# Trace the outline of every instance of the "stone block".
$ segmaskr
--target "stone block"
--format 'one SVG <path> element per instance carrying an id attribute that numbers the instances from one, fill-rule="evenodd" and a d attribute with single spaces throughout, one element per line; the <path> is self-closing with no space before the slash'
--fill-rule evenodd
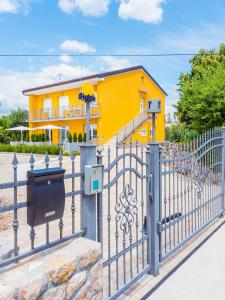
<path id="1" fill-rule="evenodd" d="M 50 281 L 51 281 L 55 284 L 57 284 L 65 282 L 69 280 L 69 279 L 73 274 L 76 270 L 77 266 L 77 260 L 75 260 L 70 263 L 62 265 L 62 266 L 57 269 L 50 272 L 49 277 Z"/>
<path id="2" fill-rule="evenodd" d="M 92 289 L 93 294 L 95 294 L 101 291 L 102 291 L 103 287 L 103 263 L 101 259 L 99 262 L 98 262 L 91 268 L 90 273 L 90 278 Z"/>
<path id="3" fill-rule="evenodd" d="M 72 298 L 72 300 L 91 300 L 92 296 L 91 287 L 91 283 L 89 282 L 87 282 L 80 290 L 75 296 L 75 297 Z"/>
<path id="4" fill-rule="evenodd" d="M 70 279 L 67 284 L 66 293 L 66 299 L 71 299 L 71 298 L 81 287 L 86 281 L 87 277 L 87 271 L 84 271 L 73 275 Z"/>
<path id="5" fill-rule="evenodd" d="M 64 283 L 63 285 L 53 288 L 49 290 L 42 296 L 41 300 L 64 300 L 66 296 L 66 286 Z"/>
<path id="6" fill-rule="evenodd" d="M 18 292 L 19 298 L 21 300 L 34 300 L 38 299 L 47 288 L 48 284 L 48 280 L 46 275 L 44 273 L 43 276 L 36 279 L 27 283 L 21 288 L 20 288 Z"/>

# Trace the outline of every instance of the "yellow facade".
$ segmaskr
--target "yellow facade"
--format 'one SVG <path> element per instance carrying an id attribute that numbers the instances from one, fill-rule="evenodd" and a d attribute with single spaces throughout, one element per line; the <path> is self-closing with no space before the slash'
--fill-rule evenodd
<path id="1" fill-rule="evenodd" d="M 93 112 L 91 119 L 91 124 L 95 124 L 99 143 L 107 143 L 121 129 L 129 122 L 134 119 L 140 114 L 142 110 L 146 109 L 148 99 L 160 99 L 162 112 L 157 115 L 156 124 L 156 140 L 163 141 L 165 133 L 164 131 L 165 125 L 164 121 L 165 111 L 165 98 L 166 94 L 143 67 L 139 67 L 122 70 L 112 73 L 108 73 L 102 74 L 94 84 L 96 99 L 96 104 L 99 109 L 92 108 Z M 73 117 L 73 113 L 78 106 L 81 111 L 82 101 L 78 99 L 78 95 L 81 89 L 82 82 L 88 82 L 88 79 L 82 78 L 79 85 L 79 81 L 75 81 L 77 87 L 71 88 L 71 82 L 64 82 L 55 86 L 53 85 L 24 91 L 24 94 L 29 96 L 29 111 L 32 116 L 29 122 L 29 127 L 34 128 L 50 124 L 58 126 L 66 126 L 72 135 L 76 132 L 77 134 L 85 132 L 85 115 Z M 151 121 L 147 121 L 134 132 L 132 137 L 133 141 L 147 142 L 151 140 L 150 132 L 151 126 Z M 63 109 L 63 114 L 59 115 L 55 118 L 53 112 L 58 111 L 60 106 L 59 99 L 63 96 L 68 96 L 68 109 Z M 42 113 L 41 118 L 39 112 L 43 112 L 45 99 L 51 99 L 51 116 L 47 119 Z M 60 144 L 60 130 L 52 130 L 53 144 Z M 92 77 L 89 82 L 93 82 Z M 61 85 L 63 89 L 60 90 Z"/>

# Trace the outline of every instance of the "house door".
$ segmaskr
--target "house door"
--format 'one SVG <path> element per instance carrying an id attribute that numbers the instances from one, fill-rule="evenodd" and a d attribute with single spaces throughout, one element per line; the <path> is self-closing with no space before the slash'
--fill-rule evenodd
<path id="1" fill-rule="evenodd" d="M 59 115 L 60 117 L 64 117 L 64 113 L 67 109 L 68 111 L 69 105 L 69 100 L 68 96 L 62 96 L 60 97 L 59 98 Z"/>
<path id="2" fill-rule="evenodd" d="M 62 129 L 60 129 L 59 136 L 59 144 L 61 145 L 66 142 L 68 141 L 69 127 L 70 126 L 62 126 Z"/>
<path id="3" fill-rule="evenodd" d="M 91 124 L 90 127 L 90 136 L 91 140 L 98 138 L 97 137 L 97 124 Z"/>
<path id="4" fill-rule="evenodd" d="M 46 117 L 43 117 L 48 119 L 51 118 L 52 112 L 52 99 L 48 98 L 50 99 L 44 99 L 43 103 L 43 107 L 44 115 Z"/>

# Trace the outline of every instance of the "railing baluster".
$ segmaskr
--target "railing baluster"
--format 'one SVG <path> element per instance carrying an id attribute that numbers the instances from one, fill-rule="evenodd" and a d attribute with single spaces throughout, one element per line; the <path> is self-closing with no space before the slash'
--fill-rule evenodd
<path id="1" fill-rule="evenodd" d="M 118 223 L 118 219 L 116 218 L 115 217 L 116 225 L 115 237 L 116 241 L 116 254 L 118 254 L 119 250 L 119 238 Z M 119 261 L 117 257 L 116 262 L 116 285 L 117 291 L 119 288 Z M 116 205 L 118 205 L 118 179 L 116 182 Z M 119 148 L 118 138 L 116 141 L 116 158 L 118 157 L 119 153 L 118 154 Z M 116 174 L 118 174 L 118 161 L 116 164 Z"/>
<path id="2" fill-rule="evenodd" d="M 17 209 L 14 209 L 13 223 L 14 237 L 14 256 L 18 256 L 18 250 L 19 252 L 18 245 L 18 229 L 19 225 L 18 218 Z M 17 170 L 19 162 L 17 158 L 16 154 L 15 152 L 12 163 L 13 167 L 13 173 L 14 183 L 18 182 L 17 181 Z M 17 188 L 18 187 L 14 186 L 14 205 L 18 204 L 17 203 Z"/>
<path id="3" fill-rule="evenodd" d="M 110 194 L 110 186 L 108 189 L 108 206 L 107 217 L 108 229 L 108 259 L 110 259 L 111 255 L 111 211 Z M 111 264 L 109 264 L 108 267 L 108 291 L 110 297 L 111 295 Z M 108 148 L 108 167 L 110 166 L 111 156 L 111 150 L 109 146 Z M 108 172 L 108 183 L 110 183 L 110 169 Z"/>
<path id="4" fill-rule="evenodd" d="M 31 226 L 30 233 L 31 247 L 32 251 L 34 248 L 35 234 L 36 236 L 35 230 L 33 226 Z M 34 168 L 35 160 L 33 155 L 31 152 L 30 160 L 29 160 L 31 172 Z M 29 200 L 28 198 L 27 200 Z"/>
<path id="5" fill-rule="evenodd" d="M 60 238 L 61 240 L 63 236 L 63 231 L 64 225 L 63 220 L 61 217 L 59 223 Z M 59 163 L 59 167 L 62 168 L 63 157 L 62 156 L 62 152 L 61 149 L 59 155 L 58 159 Z"/>
<path id="6" fill-rule="evenodd" d="M 74 193 L 72 196 L 72 199 L 71 209 L 72 217 L 72 231 L 73 235 L 75 231 L 75 212 L 76 208 L 75 203 L 75 198 Z M 76 174 L 75 173 L 75 156 L 73 155 L 71 155 L 72 172 L 72 175 Z M 75 190 L 75 179 L 73 175 L 72 178 L 72 192 L 73 194 Z"/>

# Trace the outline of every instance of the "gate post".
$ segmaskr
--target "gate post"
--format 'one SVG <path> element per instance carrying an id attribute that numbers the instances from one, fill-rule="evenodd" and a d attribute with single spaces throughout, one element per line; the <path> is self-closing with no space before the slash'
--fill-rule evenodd
<path id="1" fill-rule="evenodd" d="M 221 202 L 222 216 L 224 215 L 225 207 L 225 197 L 224 193 L 225 185 L 225 128 L 222 128 L 222 167 L 221 174 L 222 172 L 221 177 Z"/>
<path id="2" fill-rule="evenodd" d="M 147 171 L 148 180 L 147 189 L 147 227 L 149 240 L 148 241 L 148 259 L 150 266 L 150 274 L 156 276 L 159 274 L 159 263 L 160 239 L 158 229 L 158 222 L 160 222 L 160 178 L 161 174 L 160 169 L 160 144 L 155 142 L 148 144 L 147 153 L 147 162 L 148 166 Z"/>
<path id="3" fill-rule="evenodd" d="M 101 243 L 102 243 L 103 239 L 102 237 L 103 235 L 103 211 L 102 202 L 103 192 L 97 194 L 97 241 Z M 102 154 L 102 150 L 100 149 L 98 149 L 97 152 L 97 164 L 102 165 L 102 158 L 103 158 Z M 104 186 L 104 181 L 103 184 Z"/>
<path id="4" fill-rule="evenodd" d="M 96 235 L 97 237 L 96 230 L 96 195 L 86 195 L 84 194 L 85 182 L 84 175 L 85 169 L 85 165 L 96 165 L 96 145 L 88 144 L 84 144 L 80 146 L 80 170 L 83 175 L 81 177 L 81 193 L 82 191 L 81 200 L 81 208 L 80 217 L 81 229 L 87 230 L 86 231 L 85 237 L 92 240 L 96 240 Z"/>

